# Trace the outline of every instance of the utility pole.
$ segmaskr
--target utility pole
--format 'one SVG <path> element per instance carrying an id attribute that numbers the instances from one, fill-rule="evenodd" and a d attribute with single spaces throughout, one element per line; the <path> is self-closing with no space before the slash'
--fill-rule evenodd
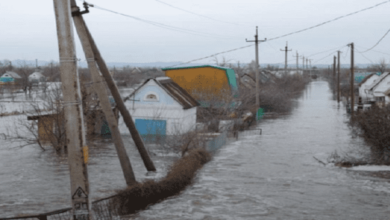
<path id="1" fill-rule="evenodd" d="M 86 2 L 84 6 L 86 10 L 82 12 L 80 10 L 77 6 L 75 0 L 71 0 L 71 7 L 73 15 L 73 19 L 75 24 L 76 30 L 78 34 L 84 51 L 90 72 L 96 94 L 97 94 L 100 102 L 100 105 L 104 114 L 110 129 L 113 138 L 112 139 L 115 145 L 117 153 L 121 166 L 128 187 L 136 182 L 135 176 L 120 133 L 116 117 L 112 109 L 108 96 L 105 83 L 100 75 L 98 68 L 96 64 L 95 57 L 90 43 L 88 37 L 83 20 L 82 14 L 88 12 L 88 6 Z"/>
<path id="2" fill-rule="evenodd" d="M 340 73 L 341 75 L 340 68 L 340 55 L 341 51 L 337 51 L 338 53 L 337 71 L 338 72 L 337 75 L 337 101 L 339 104 L 340 100 Z"/>
<path id="3" fill-rule="evenodd" d="M 312 67 L 311 64 L 312 59 L 308 59 L 309 63 L 309 75 L 311 76 Z"/>
<path id="4" fill-rule="evenodd" d="M 354 112 L 354 43 L 349 43 L 351 44 L 347 45 L 351 47 L 351 77 L 350 81 L 351 97 L 351 118 L 353 118 Z"/>
<path id="5" fill-rule="evenodd" d="M 300 57 L 297 51 L 296 52 L 296 56 L 293 57 L 296 57 L 296 67 L 298 74 L 299 72 L 299 57 Z"/>
<path id="6" fill-rule="evenodd" d="M 306 57 L 302 56 L 302 68 L 304 74 L 305 68 L 305 58 Z"/>
<path id="7" fill-rule="evenodd" d="M 134 122 L 128 110 L 125 105 L 117 87 L 101 54 L 88 28 L 85 23 L 84 19 L 82 19 L 87 36 L 94 55 L 95 60 L 107 84 L 108 88 L 109 88 L 114 99 L 117 107 L 123 117 L 125 123 L 128 128 L 130 133 L 137 148 L 144 163 L 144 164 L 148 171 L 156 171 L 155 167 L 147 152 L 141 137 L 135 126 Z"/>
<path id="8" fill-rule="evenodd" d="M 280 50 L 285 52 L 285 75 L 287 75 L 287 68 L 288 62 L 287 64 L 288 60 L 287 62 L 288 55 L 288 52 L 293 50 L 291 49 L 292 50 L 288 50 L 288 42 L 286 42 L 286 46 L 284 50 L 280 49 Z"/>
<path id="9" fill-rule="evenodd" d="M 83 112 L 79 78 L 77 68 L 77 62 L 71 17 L 70 0 L 53 0 L 55 13 L 58 40 L 60 61 L 60 69 L 62 85 L 64 113 L 66 134 L 66 140 L 68 151 L 68 161 L 70 173 L 72 209 L 73 220 L 87 220 L 91 219 L 89 196 L 89 186 L 87 169 L 88 151 L 86 144 L 83 117 Z"/>
<path id="10" fill-rule="evenodd" d="M 333 91 L 335 91 L 335 88 L 334 88 L 336 81 L 336 56 L 334 56 L 333 63 L 333 76 L 332 80 L 333 78 L 332 82 L 333 81 L 332 83 Z"/>
<path id="11" fill-rule="evenodd" d="M 259 97 L 259 71 L 260 67 L 259 62 L 258 50 L 258 46 L 259 42 L 264 42 L 268 39 L 265 38 L 264 40 L 258 40 L 258 28 L 256 25 L 256 31 L 255 40 L 249 41 L 246 38 L 246 42 L 255 42 L 256 54 L 256 65 L 257 65 L 255 69 L 256 79 L 256 107 L 259 108 L 260 108 Z"/>

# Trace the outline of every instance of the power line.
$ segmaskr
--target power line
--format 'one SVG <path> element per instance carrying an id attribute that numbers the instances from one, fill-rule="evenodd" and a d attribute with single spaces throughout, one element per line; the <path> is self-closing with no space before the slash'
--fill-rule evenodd
<path id="1" fill-rule="evenodd" d="M 192 14 L 198 16 L 206 18 L 212 20 L 220 22 L 232 24 L 236 25 L 240 25 L 235 23 L 223 21 L 216 19 L 203 15 L 197 13 L 184 9 L 180 8 L 170 4 L 164 2 L 159 0 L 154 0 L 160 3 L 176 9 Z"/>
<path id="2" fill-rule="evenodd" d="M 390 29 L 389 29 L 375 45 L 368 49 L 364 51 L 358 53 L 364 53 L 369 51 L 376 47 L 387 35 L 390 31 Z"/>
<path id="3" fill-rule="evenodd" d="M 344 46 L 339 47 L 331 49 L 316 53 L 312 54 L 306 57 L 309 58 L 307 57 L 312 57 L 317 55 L 331 51 L 336 51 L 341 49 L 345 47 L 348 47 L 344 45 Z"/>
<path id="4" fill-rule="evenodd" d="M 388 0 L 367 8 L 362 9 L 358 11 L 353 12 L 346 15 L 340 16 L 331 20 L 326 21 L 324 22 L 310 27 L 297 31 L 282 35 L 277 37 L 271 38 L 268 40 L 273 40 L 277 39 L 291 35 L 306 31 L 312 29 L 319 27 L 324 25 L 338 20 L 349 16 L 354 15 L 361 12 L 372 9 L 379 6 L 390 2 L 389 0 Z"/>
<path id="5" fill-rule="evenodd" d="M 390 55 L 390 53 L 388 53 L 376 50 L 372 50 L 370 51 L 375 52 L 383 54 Z M 358 48 L 366 49 L 366 48 L 359 46 L 354 45 L 356 46 L 354 47 L 360 47 Z M 361 52 L 357 50 L 355 50 L 358 52 Z"/>
<path id="6" fill-rule="evenodd" d="M 338 20 L 349 16 L 354 15 L 361 12 L 375 8 L 379 6 L 390 2 L 390 0 L 379 3 L 373 6 L 362 9 L 358 11 L 353 12 L 342 16 L 340 16 L 334 19 L 324 22 L 314 26 L 297 31 L 286 34 L 276 37 L 268 39 L 268 41 L 275 40 L 284 37 L 299 33 L 316 28 L 324 25 Z M 238 48 L 233 49 L 226 51 L 221 52 L 211 55 L 201 58 L 195 59 L 187 62 L 181 63 L 184 64 L 190 63 L 192 62 L 201 60 L 212 57 L 218 55 L 234 51 L 242 49 L 253 46 L 254 45 L 248 45 L 250 46 L 246 46 Z"/>
<path id="7" fill-rule="evenodd" d="M 131 18 L 135 20 L 149 24 L 155 26 L 166 29 L 170 30 L 184 33 L 197 35 L 202 36 L 208 35 L 213 36 L 223 37 L 223 36 L 206 33 L 197 31 L 194 31 L 189 29 L 181 28 L 169 25 L 144 19 L 134 16 L 118 12 L 108 9 L 98 6 L 94 4 L 90 4 L 90 6 L 95 8 L 101 10 L 109 12 L 120 15 L 126 17 Z"/>
<path id="8" fill-rule="evenodd" d="M 373 64 L 373 61 L 368 58 L 362 53 L 358 52 L 358 54 L 359 54 L 365 58 L 366 59 Z"/>

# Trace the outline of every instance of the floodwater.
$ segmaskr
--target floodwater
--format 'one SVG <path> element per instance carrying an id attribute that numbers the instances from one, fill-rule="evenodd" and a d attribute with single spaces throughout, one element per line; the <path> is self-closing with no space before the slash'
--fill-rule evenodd
<path id="1" fill-rule="evenodd" d="M 264 130 L 261 136 L 252 130 L 242 133 L 238 141 L 233 141 L 222 148 L 208 164 L 199 172 L 194 184 L 179 195 L 166 200 L 130 217 L 138 219 L 281 219 L 371 219 L 390 219 L 390 184 L 388 180 L 361 176 L 357 173 L 329 165 L 325 166 L 315 160 L 313 156 L 325 162 L 327 157 L 335 150 L 344 151 L 364 144 L 360 139 L 352 137 L 346 123 L 345 109 L 337 105 L 332 96 L 327 83 L 322 81 L 315 81 L 309 85 L 305 95 L 297 101 L 297 108 L 288 116 L 282 118 L 265 120 L 257 126 Z"/>
<path id="2" fill-rule="evenodd" d="M 59 156 L 50 148 L 44 152 L 37 146 L 33 145 L 20 147 L 21 143 L 15 143 L 15 140 L 1 140 L 2 136 L 0 136 L 1 143 L 0 150 L 0 218 L 43 213 L 71 207 L 71 199 L 69 169 L 66 157 Z M 110 196 L 115 194 L 116 190 L 123 189 L 126 185 L 116 152 L 113 144 L 107 140 L 98 140 L 89 145 L 90 150 L 89 155 L 88 172 L 91 191 L 90 194 L 92 201 Z M 148 175 L 138 152 L 132 142 L 130 136 L 123 137 L 127 152 L 130 158 L 136 178 L 141 181 L 147 178 L 158 178 L 164 176 L 168 166 L 179 157 L 177 155 L 171 154 L 160 148 L 156 147 L 150 147 L 151 157 L 158 169 L 157 173 L 152 175 Z M 3 124 L 13 125 L 13 117 L 5 117 L 0 120 Z"/>

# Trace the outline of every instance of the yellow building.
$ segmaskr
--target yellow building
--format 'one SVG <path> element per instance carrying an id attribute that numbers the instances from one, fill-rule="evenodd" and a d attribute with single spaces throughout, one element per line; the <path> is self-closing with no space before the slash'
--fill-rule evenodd
<path id="1" fill-rule="evenodd" d="M 233 69 L 211 65 L 204 65 L 200 66 L 190 66 L 182 67 L 164 68 L 161 70 L 165 71 L 165 75 L 171 78 L 172 80 L 189 93 L 197 100 L 210 100 L 213 98 L 222 98 L 227 96 L 231 97 L 235 96 L 238 92 L 238 90 L 235 73 Z"/>

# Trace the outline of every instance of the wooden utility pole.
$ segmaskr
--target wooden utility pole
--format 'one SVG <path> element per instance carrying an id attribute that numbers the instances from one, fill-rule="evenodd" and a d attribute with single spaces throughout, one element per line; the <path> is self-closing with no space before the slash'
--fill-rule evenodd
<path id="1" fill-rule="evenodd" d="M 86 11 L 81 12 L 79 8 L 76 4 L 75 0 L 71 0 L 71 6 L 73 17 L 74 23 L 84 51 L 90 72 L 94 87 L 99 99 L 100 105 L 108 123 L 112 137 L 112 139 L 115 145 L 117 153 L 121 166 L 127 185 L 129 186 L 137 182 L 128 156 L 119 130 L 117 120 L 110 103 L 106 89 L 106 85 L 101 77 L 97 66 L 95 61 L 95 57 L 86 31 L 85 24 L 83 21 L 82 13 L 88 12 L 88 7 L 86 4 Z"/>
<path id="2" fill-rule="evenodd" d="M 90 32 L 83 19 L 82 19 L 89 42 L 93 52 L 95 60 L 107 84 L 116 103 L 116 106 L 120 112 L 126 125 L 127 126 L 137 148 L 144 163 L 144 164 L 148 171 L 156 171 L 155 167 L 147 152 L 141 137 L 138 132 L 136 128 L 133 120 L 123 101 L 123 100 L 115 83 L 103 58 L 102 57 L 98 48 Z"/>
<path id="3" fill-rule="evenodd" d="M 302 73 L 306 72 L 305 71 L 305 58 L 306 57 L 302 56 L 302 70 L 303 72 Z"/>
<path id="4" fill-rule="evenodd" d="M 340 73 L 341 75 L 340 68 L 340 55 L 341 51 L 336 51 L 338 52 L 337 71 L 337 101 L 339 104 L 340 100 Z"/>
<path id="5" fill-rule="evenodd" d="M 354 111 L 354 43 L 350 43 L 352 44 L 347 45 L 351 47 L 351 75 L 350 84 L 351 106 L 351 116 L 353 119 Z"/>
<path id="6" fill-rule="evenodd" d="M 73 219 L 78 220 L 87 220 L 91 218 L 90 212 L 88 175 L 87 170 L 88 149 L 86 145 L 85 134 L 83 119 L 83 112 L 79 78 L 77 68 L 77 62 L 71 17 L 70 0 L 53 0 L 54 4 L 55 15 L 56 21 L 60 60 L 60 69 L 62 85 L 66 136 L 66 143 L 68 150 L 68 160 L 70 172 L 71 188 L 72 211 Z"/>
<path id="7" fill-rule="evenodd" d="M 298 74 L 299 72 L 299 57 L 300 57 L 297 51 L 296 52 L 296 56 L 293 57 L 296 57 L 296 67 Z"/>
<path id="8" fill-rule="evenodd" d="M 246 42 L 255 42 L 256 54 L 255 53 L 256 59 L 256 66 L 255 71 L 256 77 L 255 75 L 256 83 L 256 107 L 259 108 L 260 108 L 259 93 L 259 71 L 260 67 L 259 62 L 258 50 L 258 46 L 259 42 L 264 42 L 268 39 L 265 38 L 264 40 L 258 40 L 258 28 L 256 25 L 256 31 L 255 40 L 249 41 L 246 38 Z"/>
<path id="9" fill-rule="evenodd" d="M 287 70 L 288 62 L 287 64 L 288 60 L 287 62 L 288 54 L 288 52 L 293 50 L 288 50 L 288 42 L 286 42 L 286 46 L 285 49 L 281 50 L 283 49 L 279 49 L 284 52 L 285 52 L 285 75 L 287 75 Z"/>
<path id="10" fill-rule="evenodd" d="M 332 83 L 333 91 L 335 91 L 335 88 L 334 88 L 336 81 L 336 56 L 334 56 L 333 62 L 334 60 L 333 65 L 333 74 Z"/>

